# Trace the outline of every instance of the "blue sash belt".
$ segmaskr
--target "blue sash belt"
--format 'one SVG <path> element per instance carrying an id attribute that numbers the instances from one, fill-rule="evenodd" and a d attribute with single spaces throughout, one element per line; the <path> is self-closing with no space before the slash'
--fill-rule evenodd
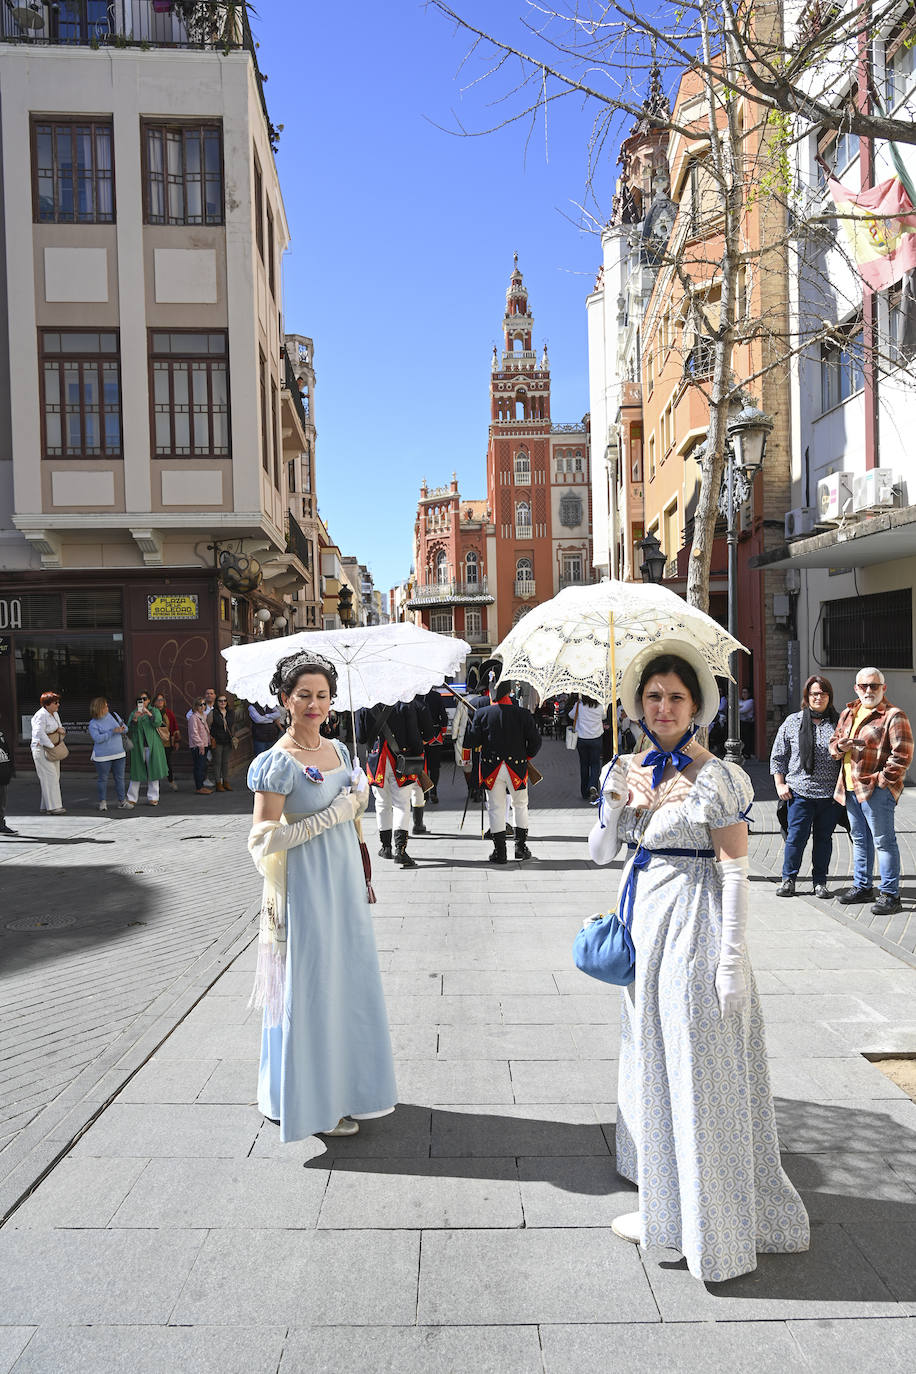
<path id="1" fill-rule="evenodd" d="M 641 870 L 646 868 L 654 856 L 706 859 L 715 858 L 713 849 L 691 848 L 660 848 L 650 849 L 634 842 L 627 842 L 627 848 L 636 851 L 621 894 L 620 909 L 620 916 L 627 928 L 631 928 L 638 875 Z"/>

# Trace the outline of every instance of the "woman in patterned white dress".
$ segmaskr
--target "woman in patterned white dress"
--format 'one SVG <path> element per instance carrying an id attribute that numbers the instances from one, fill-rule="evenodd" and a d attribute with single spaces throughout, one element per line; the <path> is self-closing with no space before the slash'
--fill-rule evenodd
<path id="1" fill-rule="evenodd" d="M 781 1167 L 760 1003 L 745 947 L 748 877 L 746 813 L 753 793 L 744 771 L 718 760 L 692 738 L 695 726 L 710 722 L 718 710 L 718 687 L 699 654 L 688 644 L 669 640 L 639 654 L 623 677 L 620 699 L 629 717 L 642 719 L 657 747 L 608 767 L 602 779 L 602 819 L 630 849 L 617 912 L 631 911 L 636 960 L 636 981 L 623 991 L 616 1147 L 618 1172 L 639 1186 L 639 1211 L 616 1219 L 612 1229 L 627 1240 L 679 1250 L 695 1278 L 718 1282 L 755 1270 L 757 1252 L 799 1252 L 809 1248 L 809 1225 L 803 1203 Z"/>

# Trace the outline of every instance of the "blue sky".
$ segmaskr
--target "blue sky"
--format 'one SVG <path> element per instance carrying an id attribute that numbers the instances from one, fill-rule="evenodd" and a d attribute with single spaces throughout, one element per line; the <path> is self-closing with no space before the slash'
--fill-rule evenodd
<path id="1" fill-rule="evenodd" d="M 254 25 L 272 120 L 284 125 L 277 162 L 293 244 L 283 263 L 285 328 L 315 338 L 319 507 L 342 551 L 368 563 L 382 591 L 406 576 L 412 555 L 412 533 L 420 480 L 444 484 L 455 470 L 463 497 L 484 496 L 490 348 L 497 346 L 513 252 L 517 249 L 535 317 L 535 347 L 550 343 L 554 420 L 578 420 L 588 409 L 585 301 L 601 258 L 598 239 L 577 229 L 575 203 L 584 195 L 589 114 L 569 100 L 552 106 L 547 157 L 543 122 L 533 131 L 526 154 L 526 129 L 519 124 L 484 137 L 457 138 L 433 126 L 454 126 L 454 110 L 473 129 L 501 116 L 489 106 L 506 84 L 483 86 L 462 97 L 459 66 L 468 45 L 440 15 L 413 0 L 352 0 L 345 8 L 292 0 L 261 0 Z M 495 25 L 512 23 L 518 0 L 468 0 L 467 10 Z M 603 168 L 605 204 L 609 205 L 617 168 Z"/>

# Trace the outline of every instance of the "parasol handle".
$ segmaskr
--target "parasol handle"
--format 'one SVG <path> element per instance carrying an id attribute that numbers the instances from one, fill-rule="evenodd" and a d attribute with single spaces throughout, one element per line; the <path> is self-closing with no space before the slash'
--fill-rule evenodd
<path id="1" fill-rule="evenodd" d="M 609 660 L 611 683 L 612 713 L 612 748 L 614 757 L 618 756 L 618 723 L 615 646 L 614 629 L 614 616 L 612 610 L 609 614 Z"/>

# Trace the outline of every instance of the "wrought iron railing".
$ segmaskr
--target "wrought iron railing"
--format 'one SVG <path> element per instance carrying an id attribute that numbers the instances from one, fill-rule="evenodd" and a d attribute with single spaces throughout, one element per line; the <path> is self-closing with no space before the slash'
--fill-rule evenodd
<path id="1" fill-rule="evenodd" d="M 284 374 L 284 385 L 292 399 L 304 431 L 308 432 L 308 414 L 298 387 L 298 381 L 286 350 L 284 348 L 283 353 L 285 369 Z"/>
<path id="2" fill-rule="evenodd" d="M 451 580 L 443 582 L 426 583 L 417 585 L 411 595 L 408 606 L 417 607 L 440 603 L 462 601 L 489 603 L 494 599 L 488 592 L 487 578 L 483 577 L 474 582 L 463 580 Z"/>
<path id="3" fill-rule="evenodd" d="M 535 579 L 528 579 L 516 580 L 515 585 L 515 593 L 516 597 L 531 598 L 535 597 Z"/>
<path id="4" fill-rule="evenodd" d="M 311 565 L 311 553 L 310 542 L 302 529 L 291 512 L 287 512 L 287 550 L 295 555 L 307 570 Z"/>

